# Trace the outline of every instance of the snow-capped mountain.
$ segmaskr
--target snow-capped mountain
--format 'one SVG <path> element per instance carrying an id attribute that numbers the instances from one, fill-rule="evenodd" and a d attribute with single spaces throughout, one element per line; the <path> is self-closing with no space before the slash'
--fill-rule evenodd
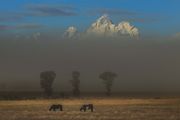
<path id="1" fill-rule="evenodd" d="M 132 26 L 131 26 L 129 22 L 123 21 L 124 22 L 120 22 L 116 27 L 116 28 L 118 34 L 126 35 L 130 35 L 131 37 L 135 37 L 139 36 L 139 31 L 136 27 Z"/>
<path id="2" fill-rule="evenodd" d="M 104 35 L 110 36 L 108 35 L 111 35 L 112 37 L 115 30 L 115 26 L 112 22 L 108 17 L 107 15 L 104 15 L 102 16 L 98 19 L 97 20 L 97 21 L 90 26 L 87 30 L 87 32 L 86 30 L 87 34 Z"/>
<path id="3" fill-rule="evenodd" d="M 113 24 L 112 22 L 107 15 L 105 15 L 101 16 L 95 23 L 93 23 L 87 31 L 87 34 L 94 34 L 99 35 L 110 36 L 114 37 L 113 36 L 125 35 L 133 37 L 134 36 L 138 36 L 139 34 L 139 33 L 138 29 L 133 26 L 131 26 L 129 22 L 121 22 L 117 25 Z"/>
<path id="4" fill-rule="evenodd" d="M 117 25 L 112 22 L 107 15 L 104 15 L 102 16 L 93 23 L 91 25 L 84 33 L 83 35 L 87 35 L 90 36 L 88 35 L 92 36 L 90 35 L 96 36 L 113 37 L 123 36 L 138 37 L 139 35 L 139 30 L 135 27 L 131 25 L 130 24 L 130 23 L 125 21 L 121 22 L 118 24 Z M 65 35 L 69 38 L 71 38 L 75 36 L 76 36 L 76 38 L 78 33 L 76 28 L 74 27 L 70 27 L 66 30 Z"/>
<path id="5" fill-rule="evenodd" d="M 78 30 L 74 27 L 72 26 L 68 28 L 65 32 L 63 36 L 67 38 L 76 38 L 78 35 Z"/>

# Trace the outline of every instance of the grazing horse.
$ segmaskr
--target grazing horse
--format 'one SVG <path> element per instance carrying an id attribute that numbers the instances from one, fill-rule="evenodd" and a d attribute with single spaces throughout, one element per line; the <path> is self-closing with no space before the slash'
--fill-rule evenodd
<path id="1" fill-rule="evenodd" d="M 93 104 L 85 104 L 81 106 L 80 111 L 82 111 L 86 112 L 86 110 L 91 110 L 92 113 L 94 109 Z"/>
<path id="2" fill-rule="evenodd" d="M 58 111 L 63 111 L 63 106 L 60 104 L 55 104 L 57 105 L 54 104 L 50 106 L 49 111 L 50 111 L 54 110 L 52 111 L 60 110 Z"/>

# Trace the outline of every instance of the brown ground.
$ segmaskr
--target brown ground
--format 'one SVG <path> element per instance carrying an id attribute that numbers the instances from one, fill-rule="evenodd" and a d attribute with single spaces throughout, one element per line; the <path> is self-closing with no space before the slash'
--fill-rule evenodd
<path id="1" fill-rule="evenodd" d="M 102 98 L 103 99 L 97 98 L 85 98 L 83 99 L 67 99 L 45 100 L 29 100 L 7 101 L 0 101 L 0 120 L 180 120 L 180 98 L 169 98 L 153 99 L 143 98 L 139 99 L 121 98 L 106 98 L 108 99 Z M 95 107 L 95 110 L 92 114 L 89 110 L 89 112 L 81 112 L 79 111 L 79 107 L 85 103 L 93 103 Z M 49 112 L 48 109 L 51 104 L 63 104 L 64 108 L 64 112 Z"/>

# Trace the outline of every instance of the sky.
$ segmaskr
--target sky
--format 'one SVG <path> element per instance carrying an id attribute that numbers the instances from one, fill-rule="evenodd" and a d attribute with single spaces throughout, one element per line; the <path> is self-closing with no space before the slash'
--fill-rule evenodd
<path id="1" fill-rule="evenodd" d="M 100 73 L 107 71 L 116 72 L 118 76 L 113 87 L 113 91 L 133 91 L 180 92 L 180 40 L 180 24 L 179 26 L 180 17 L 179 13 L 180 9 L 180 0 L 0 0 L 0 90 L 32 90 L 37 91 L 42 90 L 39 83 L 41 78 L 39 76 L 42 71 L 51 70 L 55 71 L 57 75 L 55 82 L 53 85 L 55 90 L 62 91 L 70 91 L 72 88 L 68 81 L 72 79 L 71 75 L 72 71 L 77 70 L 81 73 L 80 79 L 81 81 L 81 90 L 88 91 L 104 91 L 104 87 L 101 80 L 98 77 Z M 77 27 L 79 31 L 83 33 L 94 22 L 101 16 L 107 14 L 112 21 L 116 24 L 122 21 L 128 21 L 138 29 L 140 33 L 140 39 L 136 40 L 127 38 L 98 38 L 91 36 L 80 39 L 65 39 L 61 37 L 63 33 L 69 26 L 73 26 Z"/>
<path id="2" fill-rule="evenodd" d="M 180 30 L 179 24 L 180 18 L 179 12 L 180 10 L 179 6 L 180 2 L 179 0 L 112 0 L 78 0 L 42 0 L 0 0 L 0 32 L 4 34 L 7 33 L 24 33 L 32 32 L 57 31 L 62 32 L 66 30 L 70 26 L 74 26 L 78 28 L 78 30 L 83 31 L 91 25 L 91 23 L 104 14 L 108 14 L 111 19 L 116 23 L 123 21 L 128 21 L 137 27 L 140 31 L 142 35 L 172 35 L 178 33 Z"/>

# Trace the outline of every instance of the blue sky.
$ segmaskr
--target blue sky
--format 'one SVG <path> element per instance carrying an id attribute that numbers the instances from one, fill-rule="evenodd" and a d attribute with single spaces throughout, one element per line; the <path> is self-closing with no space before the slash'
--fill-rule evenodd
<path id="1" fill-rule="evenodd" d="M 18 29 L 20 31 L 27 32 L 31 31 L 52 30 L 57 30 L 61 31 L 65 30 L 69 26 L 75 26 L 81 31 L 85 30 L 88 26 L 104 13 L 107 13 L 112 20 L 116 23 L 121 21 L 126 20 L 130 22 L 138 28 L 139 28 L 141 33 L 146 34 L 152 34 L 169 35 L 174 34 L 180 32 L 180 24 L 179 26 L 180 17 L 179 13 L 180 9 L 179 4 L 180 6 L 180 0 L 0 0 L 0 32 L 12 32 Z"/>

